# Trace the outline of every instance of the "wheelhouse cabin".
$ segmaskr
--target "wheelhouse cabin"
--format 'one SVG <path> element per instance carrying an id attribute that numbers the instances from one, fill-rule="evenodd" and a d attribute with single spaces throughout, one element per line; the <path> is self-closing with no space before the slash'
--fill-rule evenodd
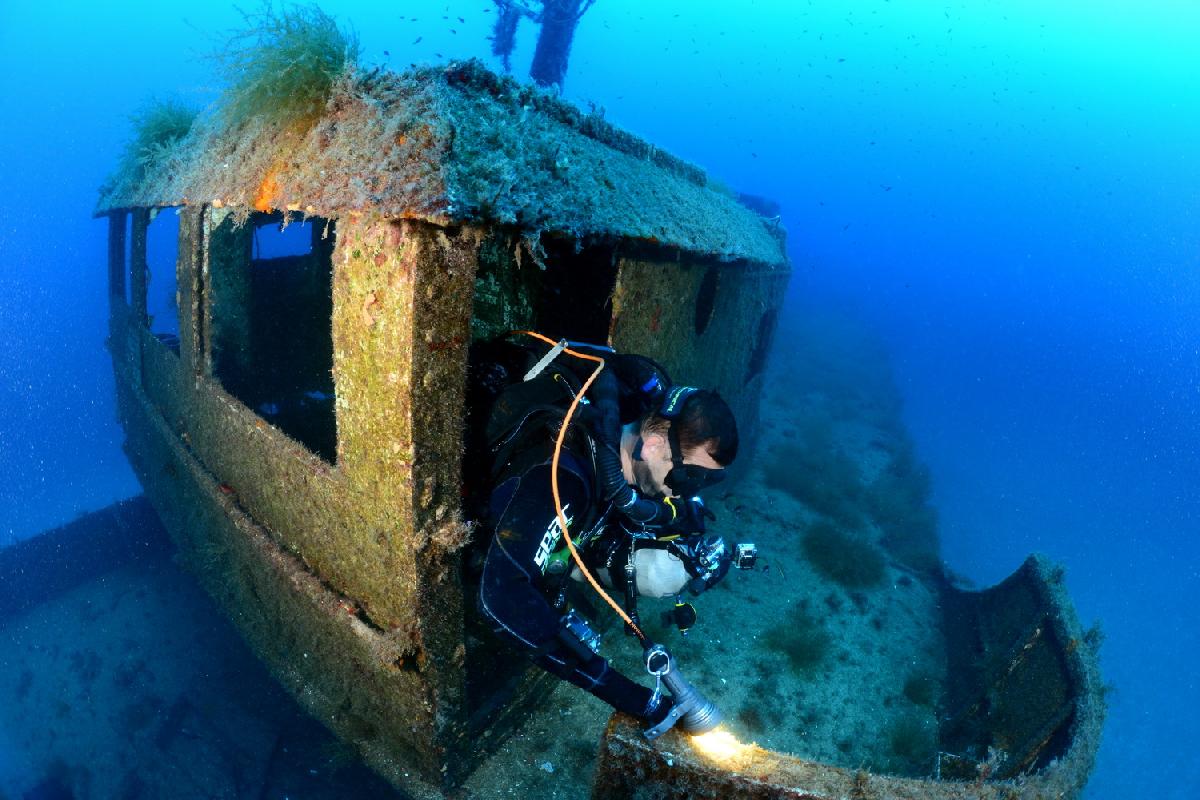
<path id="1" fill-rule="evenodd" d="M 307 709 L 350 743 L 385 777 L 417 797 L 455 786 L 522 718 L 530 695 L 544 679 L 473 632 L 474 588 L 461 562 L 471 534 L 463 513 L 465 388 L 470 343 L 519 327 L 650 355 L 690 382 L 720 390 L 752 439 L 763 370 L 790 270 L 778 221 L 757 215 L 698 169 L 572 106 L 467 62 L 407 73 L 366 73 L 337 88 L 324 117 L 302 134 L 201 119 L 171 153 L 137 172 L 119 174 L 103 191 L 96 213 L 109 219 L 110 343 L 128 457 L 182 555 L 256 651 Z"/>

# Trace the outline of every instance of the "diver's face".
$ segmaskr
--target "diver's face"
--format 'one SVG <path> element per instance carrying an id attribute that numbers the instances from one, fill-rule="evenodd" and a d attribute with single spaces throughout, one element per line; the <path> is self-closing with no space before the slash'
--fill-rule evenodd
<path id="1" fill-rule="evenodd" d="M 673 465 L 670 443 L 666 435 L 658 433 L 650 433 L 642 437 L 642 460 L 633 462 L 633 473 L 636 487 L 644 496 L 653 497 L 671 496 L 671 491 L 666 485 L 666 478 Z M 683 462 L 709 469 L 720 469 L 722 465 L 715 460 L 707 450 L 702 447 L 695 447 L 684 451 Z"/>

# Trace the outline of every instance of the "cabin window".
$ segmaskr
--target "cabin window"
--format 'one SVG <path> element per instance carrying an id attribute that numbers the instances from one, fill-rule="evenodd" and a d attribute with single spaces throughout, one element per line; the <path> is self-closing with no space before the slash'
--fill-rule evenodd
<path id="1" fill-rule="evenodd" d="M 778 309 L 770 309 L 760 317 L 754 347 L 749 359 L 747 373 L 745 380 L 747 383 L 755 378 L 763 372 L 776 326 Z"/>
<path id="2" fill-rule="evenodd" d="M 133 213 L 124 213 L 124 263 L 123 278 L 122 282 L 124 299 L 129 307 L 133 307 L 133 283 L 131 279 L 132 273 L 133 223 Z"/>
<path id="3" fill-rule="evenodd" d="M 708 267 L 701 282 L 696 296 L 694 322 L 696 336 L 703 335 L 712 319 L 715 308 L 718 283 L 718 268 L 714 265 Z"/>
<path id="4" fill-rule="evenodd" d="M 151 218 L 146 233 L 146 290 L 147 324 L 153 335 L 177 354 L 179 353 L 179 314 L 177 268 L 179 249 L 180 217 L 177 209 L 173 208 L 151 209 Z"/>
<path id="5" fill-rule="evenodd" d="M 313 220 L 307 220 L 302 222 L 294 222 L 286 226 L 273 222 L 255 225 L 253 243 L 252 258 L 257 261 L 289 257 L 309 256 L 313 249 Z"/>
<path id="6" fill-rule="evenodd" d="M 209 244 L 210 349 L 213 374 L 227 391 L 272 424 L 329 462 L 336 459 L 332 339 L 332 257 L 334 245 L 334 221 L 316 217 L 285 221 L 281 215 L 257 213 L 240 227 L 228 216 L 214 229 Z"/>

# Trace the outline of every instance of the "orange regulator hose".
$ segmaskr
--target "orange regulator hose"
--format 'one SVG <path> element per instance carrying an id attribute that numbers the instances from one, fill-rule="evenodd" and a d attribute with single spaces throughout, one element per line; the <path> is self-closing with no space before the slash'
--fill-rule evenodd
<path id="1" fill-rule="evenodd" d="M 574 397 L 565 415 L 556 440 L 552 462 L 551 487 L 557 518 L 572 557 L 581 572 L 592 587 L 612 608 L 642 642 L 647 641 L 645 635 L 620 605 L 613 600 L 586 567 L 568 531 L 568 525 L 561 501 L 558 482 L 558 470 L 562 448 L 568 428 L 581 400 L 606 365 L 604 358 L 565 348 L 564 352 L 581 359 L 598 362 L 597 366 Z M 554 346 L 559 343 L 539 333 L 532 331 L 519 331 Z"/>

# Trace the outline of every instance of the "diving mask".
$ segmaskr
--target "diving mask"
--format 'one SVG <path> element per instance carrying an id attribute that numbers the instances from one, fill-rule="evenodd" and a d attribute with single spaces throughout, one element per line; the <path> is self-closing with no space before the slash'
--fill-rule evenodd
<path id="1" fill-rule="evenodd" d="M 677 423 L 673 421 L 668 430 L 668 437 L 673 465 L 665 478 L 665 483 L 674 497 L 693 497 L 699 494 L 702 490 L 723 480 L 725 476 L 725 469 L 711 469 L 697 465 L 684 463 L 682 446 L 680 442 Z"/>

